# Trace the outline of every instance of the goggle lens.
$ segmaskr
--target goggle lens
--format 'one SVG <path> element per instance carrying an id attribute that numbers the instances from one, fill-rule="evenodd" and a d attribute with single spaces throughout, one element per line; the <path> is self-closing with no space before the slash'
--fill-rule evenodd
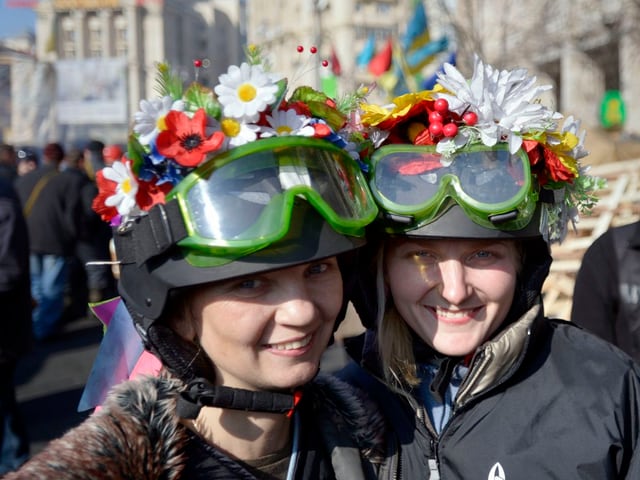
<path id="1" fill-rule="evenodd" d="M 365 226 L 375 218 L 377 211 L 374 199 L 368 191 L 365 180 L 356 163 L 343 151 L 330 145 L 324 148 L 325 141 L 319 140 L 309 143 L 299 139 L 292 145 L 282 145 L 278 148 L 268 148 L 265 144 L 249 153 L 243 152 L 241 147 L 231 150 L 227 156 L 222 156 L 193 173 L 193 177 L 183 181 L 174 195 L 179 199 L 190 236 L 180 244 L 196 247 L 214 247 L 230 249 L 257 248 L 276 241 L 287 233 L 292 209 L 296 199 L 303 197 L 318 210 L 337 232 L 344 234 L 361 236 Z"/>
<path id="2" fill-rule="evenodd" d="M 521 150 L 512 155 L 505 147 L 481 147 L 446 157 L 436 152 L 432 146 L 423 147 L 391 145 L 379 149 L 372 158 L 372 190 L 379 203 L 389 212 L 404 215 L 412 215 L 419 223 L 425 223 L 436 216 L 440 208 L 447 199 L 452 199 L 472 215 L 487 223 L 489 215 L 502 213 L 516 209 L 523 203 L 530 203 L 531 181 L 528 157 Z"/>

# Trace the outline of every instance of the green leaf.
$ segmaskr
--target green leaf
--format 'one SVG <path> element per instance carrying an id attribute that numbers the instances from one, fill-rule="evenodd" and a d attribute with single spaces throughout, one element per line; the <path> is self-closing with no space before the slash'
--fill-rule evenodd
<path id="1" fill-rule="evenodd" d="M 314 89 L 314 88 L 307 86 L 302 86 L 295 89 L 290 98 L 288 102 L 294 102 L 298 101 L 306 103 L 313 101 L 323 103 L 330 99 L 329 97 L 323 93 Z"/>
<path id="2" fill-rule="evenodd" d="M 194 111 L 200 108 L 203 108 L 208 116 L 218 119 L 220 118 L 221 108 L 212 89 L 209 88 L 199 83 L 193 82 L 188 88 L 184 95 L 184 99 L 189 106 L 190 110 Z"/>
<path id="3" fill-rule="evenodd" d="M 340 130 L 347 120 L 347 117 L 336 109 L 324 103 L 313 101 L 309 101 L 307 104 L 313 116 L 324 119 L 333 130 L 336 131 Z"/>
<path id="4" fill-rule="evenodd" d="M 342 113 L 334 107 L 329 105 L 328 102 L 333 103 L 333 100 L 323 93 L 316 90 L 308 86 L 304 86 L 296 88 L 289 100 L 290 103 L 299 101 L 306 104 L 313 116 L 324 119 L 334 131 L 338 130 L 346 123 L 347 116 Z"/>
<path id="5" fill-rule="evenodd" d="M 132 171 L 137 175 L 141 166 L 143 163 L 144 155 L 147 153 L 145 149 L 139 141 L 137 136 L 133 132 L 129 136 L 127 148 L 127 157 L 131 160 L 132 166 Z"/>
<path id="6" fill-rule="evenodd" d="M 171 68 L 167 62 L 157 63 L 156 84 L 154 89 L 161 97 L 169 95 L 174 99 L 178 99 L 182 97 L 183 87 L 182 81 L 171 69 Z"/>

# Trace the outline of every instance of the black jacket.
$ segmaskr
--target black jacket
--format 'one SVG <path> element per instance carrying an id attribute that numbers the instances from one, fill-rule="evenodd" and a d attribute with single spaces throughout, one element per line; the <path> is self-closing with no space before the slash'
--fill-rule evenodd
<path id="1" fill-rule="evenodd" d="M 164 374 L 158 377 L 145 377 L 120 384 L 111 393 L 102 408 L 79 426 L 53 442 L 16 472 L 7 474 L 4 480 L 29 479 L 73 480 L 120 479 L 190 479 L 251 479 L 256 478 L 242 465 L 203 441 L 183 425 L 176 414 L 176 400 L 182 384 Z M 295 480 L 316 480 L 329 479 L 360 480 L 376 478 L 377 463 L 383 456 L 384 423 L 381 415 L 353 389 L 334 378 L 319 376 L 306 389 L 296 409 L 301 417 L 301 454 L 296 464 Z"/>
<path id="2" fill-rule="evenodd" d="M 377 400 L 395 431 L 396 455 L 393 460 L 400 479 L 500 479 L 505 480 L 636 479 L 640 478 L 640 383 L 638 366 L 623 352 L 571 323 L 544 318 L 540 304 L 536 305 L 517 321 L 508 326 L 492 340 L 478 348 L 456 398 L 453 415 L 439 437 L 435 432 L 423 408 L 407 389 L 384 386 L 371 372 L 377 372 L 376 354 L 365 348 L 361 361 L 368 372 L 352 362 L 340 375 L 350 382 L 366 388 Z M 375 344 L 368 339 L 366 345 Z"/>
<path id="3" fill-rule="evenodd" d="M 33 205 L 26 217 L 30 240 L 30 247 L 32 253 L 62 256 L 72 256 L 74 252 L 81 218 L 81 206 L 80 193 L 83 181 L 80 176 L 68 171 L 58 172 L 52 164 L 43 166 L 16 179 L 15 186 L 24 210 L 29 202 L 29 197 L 37 187 L 40 191 L 34 198 Z"/>
<path id="4" fill-rule="evenodd" d="M 0 178 L 0 310 L 2 314 L 0 318 L 0 362 L 12 361 L 29 349 L 31 341 L 31 302 L 29 260 L 29 241 L 26 224 L 22 214 L 20 203 L 10 181 Z"/>
<path id="5" fill-rule="evenodd" d="M 640 363 L 640 222 L 610 229 L 592 243 L 584 255 L 575 283 L 571 320 L 584 327 L 621 348 Z"/>

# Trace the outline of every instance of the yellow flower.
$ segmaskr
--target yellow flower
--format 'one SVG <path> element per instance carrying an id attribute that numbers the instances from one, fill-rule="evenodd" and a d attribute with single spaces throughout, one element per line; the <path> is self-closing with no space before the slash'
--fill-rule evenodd
<path id="1" fill-rule="evenodd" d="M 390 111 L 383 107 L 370 104 L 365 104 L 361 105 L 363 113 L 361 118 L 363 123 L 370 126 L 376 126 L 390 119 L 397 120 L 402 119 L 410 113 L 413 107 L 422 102 L 433 100 L 433 95 L 434 91 L 430 90 L 408 93 L 395 98 L 392 102 L 396 106 Z"/>

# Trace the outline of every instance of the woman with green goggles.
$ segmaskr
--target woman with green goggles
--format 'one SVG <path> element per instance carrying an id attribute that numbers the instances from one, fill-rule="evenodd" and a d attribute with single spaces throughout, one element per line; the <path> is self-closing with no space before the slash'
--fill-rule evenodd
<path id="1" fill-rule="evenodd" d="M 600 182 L 586 174 L 577 161 L 584 153 L 576 125 L 569 117 L 561 129 L 556 122 L 559 115 L 535 100 L 542 90 L 523 70 L 498 71 L 476 59 L 474 75 L 468 80 L 449 64 L 434 90 L 414 93 L 395 99 L 393 108 L 364 106 L 363 124 L 378 129 L 377 136 L 384 139 L 371 160 L 369 184 L 382 213 L 362 257 L 357 291 L 351 298 L 368 331 L 348 346 L 354 360 L 340 375 L 376 397 L 395 433 L 396 459 L 402 478 L 457 478 L 640 479 L 640 369 L 626 354 L 572 324 L 545 317 L 541 291 L 551 263 L 550 242 L 561 240 L 579 211 L 595 202 L 590 190 Z M 440 128 L 428 128 L 435 120 L 456 126 L 445 136 Z"/>
<path id="2" fill-rule="evenodd" d="M 176 96 L 176 79 L 167 80 L 165 67 L 161 67 L 162 85 L 172 86 L 164 98 L 141 102 L 126 158 L 97 173 L 100 191 L 93 208 L 112 224 L 119 271 L 119 293 L 82 404 L 101 408 L 82 424 L 55 441 L 8 478 L 153 478 L 190 479 L 221 478 L 315 480 L 392 478 L 381 468 L 385 449 L 385 427 L 382 416 L 364 393 L 320 371 L 321 359 L 347 309 L 347 293 L 353 273 L 353 254 L 365 244 L 365 227 L 377 216 L 377 208 L 357 163 L 367 146 L 358 126 L 348 121 L 357 104 L 340 111 L 321 93 L 303 86 L 286 99 L 286 80 L 265 71 L 260 63 L 230 67 L 213 93 L 198 83 Z M 256 91 L 250 100 L 239 89 Z M 141 365 L 151 357 L 153 370 Z M 134 370 L 146 374 L 130 380 Z"/>

